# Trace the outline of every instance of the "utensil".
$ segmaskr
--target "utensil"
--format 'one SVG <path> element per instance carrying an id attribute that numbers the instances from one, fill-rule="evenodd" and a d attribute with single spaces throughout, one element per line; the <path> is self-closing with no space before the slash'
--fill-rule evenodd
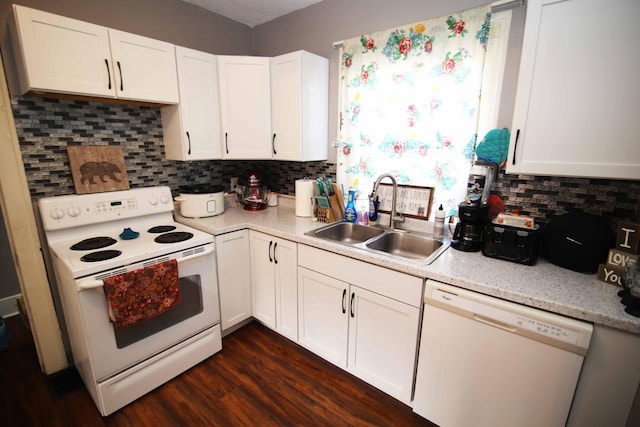
<path id="1" fill-rule="evenodd" d="M 329 178 L 327 178 L 326 183 L 326 185 L 328 189 L 328 194 L 329 196 L 333 196 L 335 192 L 333 187 L 332 180 Z"/>
<path id="2" fill-rule="evenodd" d="M 325 184 L 323 178 L 317 178 L 316 184 L 318 191 L 318 203 L 320 207 L 326 209 L 330 209 L 331 207 L 327 194 L 328 192 Z"/>

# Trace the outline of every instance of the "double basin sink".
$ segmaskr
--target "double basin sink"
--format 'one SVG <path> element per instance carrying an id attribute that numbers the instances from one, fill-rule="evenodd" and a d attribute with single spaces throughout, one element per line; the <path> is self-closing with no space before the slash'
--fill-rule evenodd
<path id="1" fill-rule="evenodd" d="M 425 264 L 430 264 L 443 252 L 448 248 L 449 244 L 448 240 L 437 239 L 430 236 L 403 230 L 375 227 L 340 221 L 305 233 L 307 235 L 330 241 L 373 252 L 380 253 L 405 260 L 418 261 Z"/>

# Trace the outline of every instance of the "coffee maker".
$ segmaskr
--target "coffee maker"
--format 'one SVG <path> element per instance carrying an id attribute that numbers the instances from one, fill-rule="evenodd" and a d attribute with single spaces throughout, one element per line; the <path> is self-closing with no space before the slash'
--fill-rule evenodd
<path id="1" fill-rule="evenodd" d="M 468 252 L 476 252 L 482 250 L 482 244 L 488 211 L 488 205 L 484 203 L 473 204 L 475 203 L 462 202 L 458 206 L 458 215 L 460 219 L 455 229 L 451 245 L 455 249 Z"/>
<path id="2" fill-rule="evenodd" d="M 488 162 L 481 160 L 476 160 L 476 162 L 472 165 L 468 179 L 466 200 L 458 205 L 458 216 L 460 220 L 455 229 L 451 246 L 456 249 L 463 251 L 472 252 L 480 251 L 482 247 L 486 224 L 488 217 L 488 202 L 491 184 L 496 179 L 499 168 L 497 164 Z"/>

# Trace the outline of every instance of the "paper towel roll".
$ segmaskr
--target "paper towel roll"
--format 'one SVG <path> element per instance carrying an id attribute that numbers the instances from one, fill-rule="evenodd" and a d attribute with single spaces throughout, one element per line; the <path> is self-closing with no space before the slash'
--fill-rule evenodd
<path id="1" fill-rule="evenodd" d="M 295 181 L 295 212 L 296 216 L 304 217 L 308 217 L 312 216 L 312 208 L 311 199 L 314 195 L 314 181 L 307 179 L 300 179 Z"/>

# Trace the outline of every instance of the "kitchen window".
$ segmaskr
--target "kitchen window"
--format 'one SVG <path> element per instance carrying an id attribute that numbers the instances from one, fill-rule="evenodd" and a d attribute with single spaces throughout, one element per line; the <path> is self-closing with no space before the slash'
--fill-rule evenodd
<path id="1" fill-rule="evenodd" d="M 448 215 L 454 215 L 466 192 L 467 180 L 476 146 L 488 131 L 496 127 L 501 85 L 508 39 L 511 11 L 491 14 L 491 6 L 487 5 L 437 18 L 370 34 L 344 41 L 340 47 L 340 113 L 337 167 L 338 180 L 346 190 L 355 190 L 359 200 L 366 200 L 376 177 L 385 172 L 392 172 L 399 184 L 435 187 L 433 206 L 443 205 Z"/>

